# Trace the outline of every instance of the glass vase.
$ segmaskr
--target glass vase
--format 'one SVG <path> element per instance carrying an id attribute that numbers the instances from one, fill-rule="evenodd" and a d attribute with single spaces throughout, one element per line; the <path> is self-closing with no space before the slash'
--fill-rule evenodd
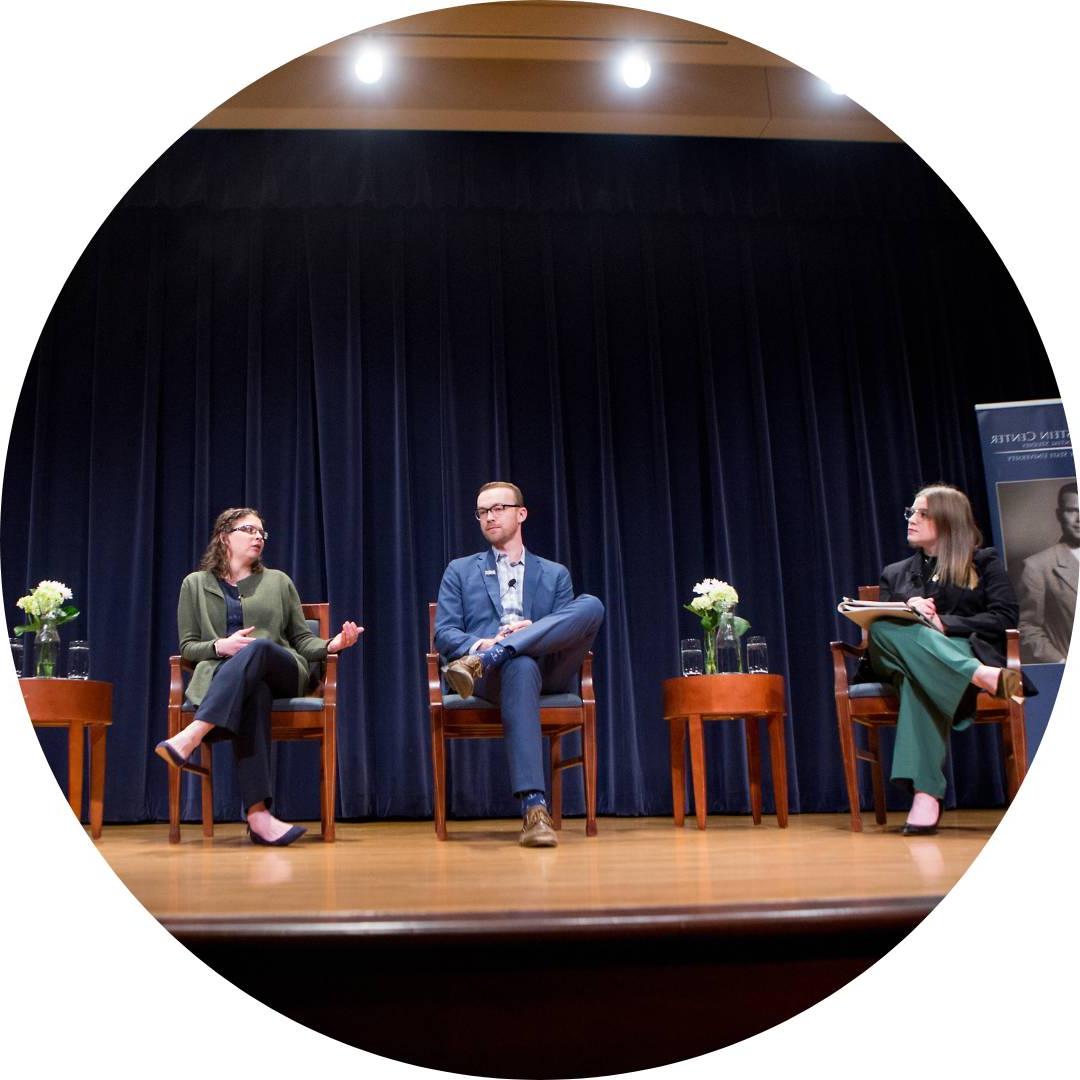
<path id="1" fill-rule="evenodd" d="M 50 678 L 55 677 L 59 657 L 60 643 L 60 637 L 54 620 L 47 618 L 43 620 L 42 628 L 36 632 L 34 640 L 34 673 L 36 678 Z"/>
<path id="2" fill-rule="evenodd" d="M 709 629 L 703 626 L 704 656 L 704 675 L 717 675 L 717 629 Z"/>

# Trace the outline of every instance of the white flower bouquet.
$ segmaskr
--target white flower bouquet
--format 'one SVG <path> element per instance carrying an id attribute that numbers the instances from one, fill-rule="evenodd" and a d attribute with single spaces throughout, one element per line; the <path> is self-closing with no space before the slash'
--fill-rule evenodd
<path id="1" fill-rule="evenodd" d="M 707 578 L 694 585 L 693 591 L 696 595 L 684 608 L 700 618 L 705 640 L 705 664 L 706 674 L 716 674 L 716 635 L 723 619 L 730 619 L 734 636 L 737 640 L 751 627 L 748 621 L 732 614 L 739 601 L 738 591 L 729 583 L 713 578 Z"/>

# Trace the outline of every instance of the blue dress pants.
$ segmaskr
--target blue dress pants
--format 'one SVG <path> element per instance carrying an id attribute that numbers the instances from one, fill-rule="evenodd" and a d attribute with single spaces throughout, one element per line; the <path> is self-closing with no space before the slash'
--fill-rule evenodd
<path id="1" fill-rule="evenodd" d="M 512 647 L 514 654 L 499 667 L 490 671 L 475 684 L 474 695 L 500 705 L 513 792 L 545 791 L 542 736 L 540 731 L 539 700 L 542 694 L 577 693 L 580 667 L 605 616 L 602 602 L 594 596 L 582 594 L 558 611 L 534 621 L 531 625 L 510 635 L 502 644 Z"/>
<path id="2" fill-rule="evenodd" d="M 216 667 L 210 687 L 196 711 L 196 719 L 213 724 L 215 729 L 206 737 L 209 742 L 228 738 L 234 750 L 238 782 L 245 812 L 260 801 L 271 807 L 271 707 L 274 699 L 296 696 L 299 690 L 300 672 L 295 657 L 286 649 L 266 639 L 258 639 Z"/>

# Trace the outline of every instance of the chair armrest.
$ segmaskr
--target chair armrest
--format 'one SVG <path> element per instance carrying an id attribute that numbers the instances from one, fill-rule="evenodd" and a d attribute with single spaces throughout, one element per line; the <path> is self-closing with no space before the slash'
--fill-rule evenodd
<path id="1" fill-rule="evenodd" d="M 429 706 L 443 706 L 443 689 L 439 663 L 439 654 L 430 652 L 425 655 L 428 679 L 429 701 Z"/>
<path id="2" fill-rule="evenodd" d="M 336 693 L 338 673 L 338 654 L 328 654 L 324 663 L 324 670 L 322 679 L 313 692 L 313 696 L 321 696 L 326 706 L 336 705 Z"/>
<path id="3" fill-rule="evenodd" d="M 595 705 L 595 695 L 593 683 L 592 664 L 593 654 L 590 650 L 586 655 L 583 661 L 580 674 L 580 695 L 584 704 Z"/>
<path id="4" fill-rule="evenodd" d="M 846 696 L 849 690 L 850 681 L 845 658 L 861 659 L 865 652 L 865 646 L 854 646 L 844 642 L 835 641 L 830 643 L 830 648 L 833 662 L 834 692 L 836 696 Z"/>
<path id="5" fill-rule="evenodd" d="M 181 656 L 172 654 L 169 658 L 170 679 L 168 705 L 171 708 L 178 708 L 182 706 L 184 697 L 184 687 L 183 672 L 186 666 L 191 671 L 190 665 L 186 665 Z"/>
<path id="6" fill-rule="evenodd" d="M 1020 635 L 1018 629 L 1006 629 L 1006 651 L 1007 667 L 1010 669 L 1021 670 L 1020 647 Z"/>

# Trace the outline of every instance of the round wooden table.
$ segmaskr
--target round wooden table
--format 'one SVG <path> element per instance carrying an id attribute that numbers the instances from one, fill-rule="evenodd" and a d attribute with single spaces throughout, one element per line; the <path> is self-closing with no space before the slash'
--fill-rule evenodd
<path id="1" fill-rule="evenodd" d="M 112 684 L 104 681 L 57 678 L 19 678 L 20 686 L 34 727 L 68 727 L 68 801 L 77 818 L 81 818 L 83 786 L 84 731 L 89 732 L 89 762 L 90 782 L 89 815 L 92 838 L 99 838 L 102 830 L 105 777 L 106 730 L 111 723 Z"/>
<path id="2" fill-rule="evenodd" d="M 762 807 L 759 719 L 766 719 L 770 749 L 774 798 L 778 825 L 786 828 L 788 821 L 788 804 L 784 718 L 785 714 L 785 684 L 782 676 L 773 674 L 729 674 L 670 678 L 663 682 L 664 718 L 669 724 L 672 786 L 675 826 L 683 826 L 685 818 L 685 747 L 687 727 L 690 735 L 691 776 L 698 829 L 705 829 L 707 805 L 703 721 L 743 719 L 746 734 L 751 806 L 754 824 L 760 824 Z"/>

